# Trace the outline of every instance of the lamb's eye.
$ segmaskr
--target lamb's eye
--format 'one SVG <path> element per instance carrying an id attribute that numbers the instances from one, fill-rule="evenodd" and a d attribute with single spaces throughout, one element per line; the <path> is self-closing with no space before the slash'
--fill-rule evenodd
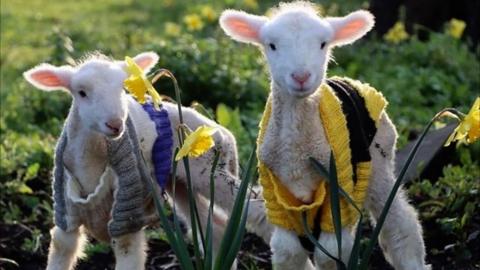
<path id="1" fill-rule="evenodd" d="M 325 49 L 324 48 L 326 44 L 326 42 L 322 42 L 321 45 L 321 49 Z"/>
<path id="2" fill-rule="evenodd" d="M 77 93 L 81 96 L 80 97 L 84 98 L 87 97 L 87 93 L 86 95 L 85 91 L 81 90 Z"/>
<path id="3" fill-rule="evenodd" d="M 269 43 L 269 48 L 270 46 L 271 50 L 275 51 L 276 49 L 276 48 L 275 44 L 271 43 Z"/>

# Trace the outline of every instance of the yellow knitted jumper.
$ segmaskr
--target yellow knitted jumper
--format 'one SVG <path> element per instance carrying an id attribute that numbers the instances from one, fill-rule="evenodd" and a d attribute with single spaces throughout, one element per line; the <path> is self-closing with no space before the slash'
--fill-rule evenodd
<path id="1" fill-rule="evenodd" d="M 320 210 L 320 230 L 327 232 L 334 232 L 333 222 L 330 207 L 329 188 L 325 181 L 321 181 L 314 195 L 314 201 L 309 204 L 305 204 L 293 196 L 289 191 L 265 164 L 259 158 L 259 176 L 266 202 L 268 220 L 273 224 L 294 231 L 299 235 L 304 235 L 304 230 L 302 224 L 301 213 L 306 210 L 308 227 L 312 229 L 316 214 Z M 353 180 L 353 167 L 351 163 L 350 137 L 347 125 L 346 118 L 342 110 L 341 101 L 330 87 L 325 83 L 320 86 L 320 92 L 319 112 L 326 136 L 335 158 L 338 182 L 360 208 L 363 204 L 371 173 L 371 161 L 356 163 L 356 184 Z M 355 89 L 364 100 L 369 115 L 377 127 L 381 115 L 387 103 L 382 94 L 366 84 L 346 78 L 331 78 L 345 82 Z M 342 196 L 340 202 L 342 227 L 353 226 L 358 219 L 358 214 L 355 210 Z M 270 98 L 268 99 L 260 125 L 259 135 L 257 141 L 257 150 L 261 147 L 272 111 Z"/>

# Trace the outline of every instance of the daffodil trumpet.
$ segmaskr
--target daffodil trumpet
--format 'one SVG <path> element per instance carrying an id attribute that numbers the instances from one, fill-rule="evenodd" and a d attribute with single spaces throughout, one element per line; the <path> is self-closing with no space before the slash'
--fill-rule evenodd
<path id="1" fill-rule="evenodd" d="M 436 117 L 440 117 L 447 116 L 455 118 L 459 120 L 459 124 L 447 140 L 445 146 L 451 145 L 451 142 L 456 141 L 459 143 L 471 144 L 480 138 L 480 97 L 477 97 L 473 105 L 468 114 L 464 114 L 455 109 L 447 109 L 443 111 L 436 115 Z"/>
<path id="2" fill-rule="evenodd" d="M 217 132 L 217 128 L 213 127 L 205 126 L 199 126 L 195 131 L 188 133 L 182 145 L 175 158 L 176 162 L 177 161 L 187 156 L 192 157 L 198 157 L 202 155 L 212 148 L 215 144 L 213 137 L 213 133 Z M 182 131 L 179 132 L 182 133 Z"/>

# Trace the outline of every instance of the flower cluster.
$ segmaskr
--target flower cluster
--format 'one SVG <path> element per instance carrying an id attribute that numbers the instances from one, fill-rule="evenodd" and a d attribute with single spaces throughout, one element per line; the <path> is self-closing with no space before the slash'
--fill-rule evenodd
<path id="1" fill-rule="evenodd" d="M 184 20 L 183 20 L 186 25 L 188 30 L 193 31 L 201 30 L 204 26 L 204 24 L 200 16 L 196 14 L 189 14 L 184 17 Z"/>
<path id="2" fill-rule="evenodd" d="M 466 23 L 464 21 L 453 18 L 453 19 L 450 20 L 447 25 L 446 32 L 449 35 L 457 39 L 459 39 L 461 38 L 466 27 Z"/>
<path id="3" fill-rule="evenodd" d="M 409 34 L 407 33 L 405 29 L 405 25 L 401 22 L 397 22 L 384 36 L 383 38 L 387 41 L 392 43 L 397 44 L 409 38 Z"/>

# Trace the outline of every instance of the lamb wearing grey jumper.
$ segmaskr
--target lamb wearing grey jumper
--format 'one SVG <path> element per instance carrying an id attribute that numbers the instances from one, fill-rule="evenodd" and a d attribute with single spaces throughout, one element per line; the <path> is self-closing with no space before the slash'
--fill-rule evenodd
<path id="1" fill-rule="evenodd" d="M 47 269 L 72 269 L 85 244 L 85 231 L 99 240 L 110 241 L 116 258 L 116 269 L 143 269 L 146 257 L 146 243 L 143 227 L 156 220 L 151 201 L 152 192 L 147 185 L 153 170 L 152 149 L 158 135 L 155 124 L 143 107 L 123 91 L 123 82 L 127 77 L 124 62 L 112 60 L 96 53 L 75 66 L 56 66 L 42 64 L 24 73 L 26 80 L 43 91 L 64 90 L 73 96 L 72 105 L 56 150 L 54 176 L 55 226 L 51 231 L 51 241 Z M 214 250 L 218 249 L 226 224 L 226 216 L 232 208 L 238 182 L 238 170 L 236 144 L 234 137 L 229 131 L 190 108 L 183 108 L 184 123 L 193 130 L 202 125 L 212 126 L 218 129 L 214 136 L 215 144 L 221 153 L 219 164 L 226 164 L 217 170 L 215 176 L 215 203 L 213 243 Z M 212 149 L 202 156 L 190 161 L 190 169 L 202 226 L 206 227 L 210 192 L 210 170 L 214 155 Z M 262 201 L 251 201 L 247 226 L 268 241 L 271 228 L 265 221 L 264 206 Z M 176 194 L 174 203 L 182 216 L 189 216 L 189 208 L 186 190 L 186 174 L 184 166 L 179 163 L 176 174 Z M 158 62 L 158 55 L 152 52 L 138 54 L 133 60 L 147 73 Z M 161 108 L 167 113 L 173 135 L 180 122 L 176 105 L 164 101 Z M 173 136 L 173 148 L 179 145 L 178 138 Z M 171 192 L 172 186 L 167 183 L 166 190 L 167 194 Z"/>

